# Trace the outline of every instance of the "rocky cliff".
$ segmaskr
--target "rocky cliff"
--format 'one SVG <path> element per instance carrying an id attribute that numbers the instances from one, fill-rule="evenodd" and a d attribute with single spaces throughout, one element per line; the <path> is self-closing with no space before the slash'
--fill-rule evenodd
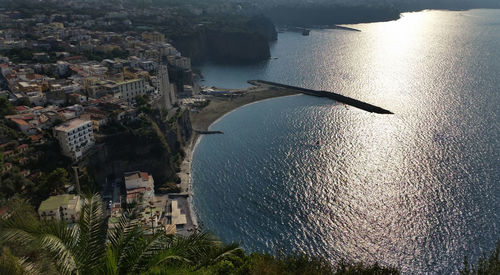
<path id="1" fill-rule="evenodd" d="M 269 40 L 267 41 L 276 41 L 278 37 L 278 32 L 277 34 L 276 28 L 273 22 L 268 18 L 262 15 L 256 15 L 258 16 L 251 17 L 245 24 L 247 28 L 256 32 L 264 36 Z"/>
<path id="2" fill-rule="evenodd" d="M 233 24 L 232 21 L 220 23 L 216 23 L 198 28 L 188 33 L 180 33 L 176 34 L 171 37 L 172 43 L 182 54 L 191 58 L 193 63 L 200 63 L 206 61 L 211 61 L 219 63 L 246 63 L 257 62 L 269 59 L 270 55 L 269 42 L 277 39 L 277 33 L 274 25 L 268 18 L 261 16 L 256 16 Z"/>
<path id="3" fill-rule="evenodd" d="M 237 63 L 244 62 L 244 63 L 261 61 L 269 59 L 270 55 L 270 51 L 268 41 L 264 36 L 257 33 L 252 33 L 244 31 L 208 30 L 204 29 L 188 35 L 177 36 L 172 38 L 172 42 L 175 47 L 186 56 L 190 57 L 193 63 L 200 63 L 206 61 L 211 61 L 219 63 Z"/>
<path id="4" fill-rule="evenodd" d="M 177 177 L 176 174 L 178 165 L 184 153 L 182 149 L 186 141 L 191 137 L 192 131 L 188 111 L 180 111 L 168 122 L 164 122 L 153 116 L 136 121 L 123 124 L 117 124 L 110 126 L 109 134 L 102 135 L 97 139 L 100 143 L 100 150 L 94 155 L 90 161 L 94 175 L 95 180 L 104 189 L 109 188 L 109 184 L 116 179 L 122 179 L 124 172 L 133 171 L 145 171 L 151 173 L 155 181 L 155 186 L 157 190 L 166 186 L 168 182 L 175 182 Z"/>

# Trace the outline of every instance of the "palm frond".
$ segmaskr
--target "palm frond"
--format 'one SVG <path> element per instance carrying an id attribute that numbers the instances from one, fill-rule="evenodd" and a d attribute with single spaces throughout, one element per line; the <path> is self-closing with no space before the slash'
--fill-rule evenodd
<path id="1" fill-rule="evenodd" d="M 143 238 L 144 234 L 143 229 L 137 226 L 132 226 L 128 232 L 125 232 L 118 246 L 114 248 L 118 259 L 119 273 L 124 274 L 128 272 L 132 267 L 135 263 L 136 258 L 139 254 L 138 250 L 139 251 L 145 242 Z"/>
<path id="2" fill-rule="evenodd" d="M 243 249 L 237 244 L 231 244 L 227 246 L 226 246 L 221 249 L 220 248 L 214 256 L 212 263 L 215 263 L 220 261 L 229 259 L 234 258 L 241 258 L 245 256 L 245 253 Z"/>
<path id="3" fill-rule="evenodd" d="M 83 272 L 87 273 L 94 269 L 102 263 L 106 249 L 107 226 L 101 197 L 98 194 L 85 198 L 81 210 L 80 218 L 78 223 L 79 231 L 78 247 L 77 254 L 78 260 Z"/>
<path id="4" fill-rule="evenodd" d="M 74 253 L 71 250 L 61 239 L 54 235 L 48 234 L 40 237 L 40 245 L 42 249 L 46 251 L 50 254 L 51 258 L 59 271 L 63 274 L 70 274 L 77 270 L 77 260 Z"/>
<path id="5" fill-rule="evenodd" d="M 22 275 L 27 274 L 25 275 L 32 274 L 39 274 L 39 271 L 35 264 L 28 262 L 27 258 L 19 258 L 11 254 L 8 248 L 4 247 L 2 252 L 0 256 L 0 274 L 18 274 Z"/>
<path id="6" fill-rule="evenodd" d="M 108 245 L 106 249 L 106 253 L 105 257 L 103 270 L 101 270 L 101 274 L 110 275 L 115 275 L 119 274 L 118 271 L 118 267 L 117 262 L 116 255 L 109 245 Z"/>

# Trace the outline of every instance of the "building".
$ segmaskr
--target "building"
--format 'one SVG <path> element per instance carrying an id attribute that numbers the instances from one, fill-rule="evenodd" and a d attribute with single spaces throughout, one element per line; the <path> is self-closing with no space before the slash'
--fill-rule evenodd
<path id="1" fill-rule="evenodd" d="M 124 174 L 124 178 L 126 190 L 126 199 L 127 203 L 138 202 L 140 201 L 145 202 L 151 202 L 154 197 L 154 182 L 153 177 L 146 172 L 134 171 L 136 172 L 129 172 Z"/>
<path id="2" fill-rule="evenodd" d="M 141 35 L 143 40 L 149 41 L 152 42 L 161 43 L 165 41 L 165 35 L 158 32 L 143 32 Z"/>
<path id="3" fill-rule="evenodd" d="M 118 98 L 126 101 L 130 103 L 134 102 L 136 96 L 146 94 L 145 80 L 141 79 L 131 79 L 133 80 L 129 80 L 121 82 L 117 82 L 113 90 L 114 91 L 118 92 L 114 94 L 115 98 Z"/>
<path id="4" fill-rule="evenodd" d="M 186 70 L 191 70 L 191 62 L 190 58 L 186 57 L 179 56 L 175 55 L 177 56 L 168 56 L 168 62 L 172 65 L 180 68 Z"/>
<path id="5" fill-rule="evenodd" d="M 161 107 L 166 109 L 170 109 L 174 105 L 177 103 L 177 97 L 176 97 L 174 85 L 170 83 L 169 78 L 167 65 L 161 65 L 159 66 L 158 73 L 158 87 L 161 98 Z"/>
<path id="6" fill-rule="evenodd" d="M 175 225 L 176 229 L 176 231 L 182 230 L 187 223 L 187 220 L 186 215 L 182 213 L 180 207 L 179 209 L 179 204 L 178 200 L 173 199 L 171 202 L 169 209 L 171 211 L 166 215 L 171 217 L 171 225 Z"/>
<path id="7" fill-rule="evenodd" d="M 76 195 L 68 194 L 63 195 L 53 196 L 42 202 L 38 210 L 38 214 L 42 219 L 51 220 L 53 219 L 58 220 L 63 220 L 68 223 L 72 223 L 77 222 L 80 214 L 81 206 L 82 202 L 80 197 Z"/>
<path id="8" fill-rule="evenodd" d="M 92 122 L 90 120 L 74 119 L 54 127 L 54 135 L 58 140 L 62 150 L 63 154 L 75 160 L 81 159 L 88 150 L 92 148 L 95 143 L 92 126 Z"/>
<path id="9" fill-rule="evenodd" d="M 32 125 L 29 124 L 29 123 L 22 119 L 15 118 L 11 118 L 11 122 L 12 120 L 22 132 L 26 134 L 35 134 L 36 132 Z"/>

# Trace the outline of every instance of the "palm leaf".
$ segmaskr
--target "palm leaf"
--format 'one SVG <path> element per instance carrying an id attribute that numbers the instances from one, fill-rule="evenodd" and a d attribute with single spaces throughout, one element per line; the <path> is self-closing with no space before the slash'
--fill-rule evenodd
<path id="1" fill-rule="evenodd" d="M 103 208 L 102 201 L 99 195 L 85 197 L 81 210 L 80 218 L 78 223 L 79 231 L 78 247 L 76 253 L 80 267 L 80 271 L 84 273 L 89 273 L 102 264 L 106 250 L 106 246 L 107 226 Z"/>
<path id="2" fill-rule="evenodd" d="M 40 238 L 40 244 L 41 248 L 49 252 L 51 258 L 58 269 L 62 274 L 70 274 L 77 270 L 78 266 L 77 261 L 73 252 L 61 239 L 54 235 L 47 234 Z"/>

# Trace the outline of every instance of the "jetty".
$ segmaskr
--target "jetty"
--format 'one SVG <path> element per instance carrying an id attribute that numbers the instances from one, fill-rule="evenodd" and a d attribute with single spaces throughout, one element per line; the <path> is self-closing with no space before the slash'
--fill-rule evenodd
<path id="1" fill-rule="evenodd" d="M 210 131 L 198 130 L 194 129 L 193 131 L 201 135 L 205 135 L 218 134 L 224 134 L 224 132 L 220 131 Z"/>
<path id="2" fill-rule="evenodd" d="M 361 30 L 349 27 L 342 26 L 338 25 L 334 25 L 330 28 L 333 29 L 337 29 L 344 30 L 348 31 L 361 32 Z"/>
<path id="3" fill-rule="evenodd" d="M 394 114 L 390 111 L 377 106 L 348 97 L 335 93 L 327 91 L 321 91 L 309 89 L 278 83 L 268 81 L 260 80 L 249 80 L 248 83 L 255 86 L 260 86 L 264 85 L 272 87 L 282 88 L 284 89 L 295 90 L 303 94 L 319 97 L 324 97 L 329 98 L 334 100 L 369 112 L 381 114 Z"/>

